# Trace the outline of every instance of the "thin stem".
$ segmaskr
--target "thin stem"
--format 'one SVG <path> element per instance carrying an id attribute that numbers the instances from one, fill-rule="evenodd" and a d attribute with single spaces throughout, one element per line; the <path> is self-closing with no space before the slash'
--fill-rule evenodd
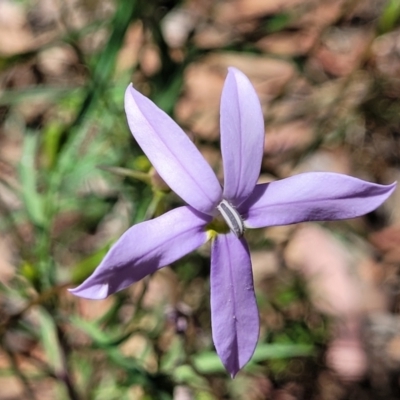
<path id="1" fill-rule="evenodd" d="M 66 342 L 64 334 L 59 326 L 57 324 L 57 335 L 60 345 L 60 350 L 62 358 L 63 370 L 62 374 L 58 374 L 58 379 L 63 382 L 67 390 L 69 396 L 71 400 L 80 400 L 80 396 L 78 394 L 73 383 L 69 369 L 68 363 L 68 359 L 67 354 L 68 356 L 70 348 L 67 342 Z"/>

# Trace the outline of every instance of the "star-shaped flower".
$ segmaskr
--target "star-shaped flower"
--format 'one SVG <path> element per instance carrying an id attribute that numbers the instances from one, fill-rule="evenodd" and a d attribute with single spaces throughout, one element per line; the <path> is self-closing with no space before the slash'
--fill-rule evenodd
<path id="1" fill-rule="evenodd" d="M 125 97 L 125 108 L 129 125 L 134 137 L 162 178 L 187 204 L 154 219 L 137 224 L 126 231 L 110 250 L 93 274 L 78 287 L 70 291 L 76 295 L 92 299 L 102 299 L 126 287 L 161 268 L 174 262 L 211 239 L 211 290 L 212 334 L 217 353 L 233 377 L 250 359 L 255 349 L 259 333 L 259 316 L 254 292 L 252 272 L 249 250 L 243 234 L 245 229 L 291 224 L 306 221 L 321 221 L 354 218 L 374 210 L 395 190 L 395 184 L 385 186 L 334 173 L 306 173 L 266 184 L 257 184 L 263 155 L 264 125 L 261 107 L 255 91 L 246 76 L 235 68 L 230 68 L 222 92 L 220 116 L 221 145 L 224 173 L 224 186 L 222 187 L 211 168 L 192 142 L 179 126 L 150 100 L 129 85 Z M 218 220 L 226 221 L 223 228 Z"/>

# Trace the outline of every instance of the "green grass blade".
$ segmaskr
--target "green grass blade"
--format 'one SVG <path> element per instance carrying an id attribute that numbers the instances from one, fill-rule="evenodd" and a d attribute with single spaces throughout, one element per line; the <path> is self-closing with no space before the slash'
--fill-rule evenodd
<path id="1" fill-rule="evenodd" d="M 30 133 L 25 135 L 22 153 L 22 158 L 19 165 L 19 174 L 22 187 L 22 197 L 30 220 L 37 226 L 41 227 L 45 226 L 45 217 L 42 199 L 37 190 L 37 170 L 35 164 L 35 158 L 38 145 L 38 135 Z"/>

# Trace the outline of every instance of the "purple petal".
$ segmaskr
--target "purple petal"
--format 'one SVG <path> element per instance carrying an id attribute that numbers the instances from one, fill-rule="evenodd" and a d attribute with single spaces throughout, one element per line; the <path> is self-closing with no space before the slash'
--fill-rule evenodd
<path id="1" fill-rule="evenodd" d="M 103 299 L 109 295 L 125 288 L 135 282 L 178 259 L 197 248 L 208 240 L 204 227 L 211 218 L 187 206 L 184 206 L 173 210 L 157 218 L 135 225 L 125 232 L 122 236 L 113 246 L 92 275 L 76 288 L 70 290 L 73 294 L 90 299 Z"/>
<path id="2" fill-rule="evenodd" d="M 244 238 L 239 239 L 232 233 L 224 235 L 218 235 L 214 240 L 212 245 L 211 266 L 211 313 L 213 340 L 218 354 L 226 368 L 230 373 L 232 377 L 249 361 L 255 349 L 259 334 L 259 316 L 254 292 L 251 262 L 248 248 Z"/>
<path id="3" fill-rule="evenodd" d="M 238 206 L 251 194 L 257 182 L 259 176 L 263 152 L 264 134 L 264 121 L 259 99 L 251 83 L 243 73 L 234 68 L 229 68 L 229 72 L 224 85 L 221 101 L 221 115 L 220 119 L 221 131 L 221 147 L 224 171 L 224 198 L 230 201 L 233 205 Z"/>
<path id="4" fill-rule="evenodd" d="M 246 202 L 242 204 L 239 210 L 245 220 L 245 226 L 251 228 L 291 224 L 306 221 L 318 221 L 337 220 L 353 218 L 369 213 L 381 205 L 395 189 L 396 183 L 389 185 L 381 185 L 361 180 L 350 176 L 333 173 L 305 173 L 270 183 L 257 185 L 253 193 Z"/>
<path id="5" fill-rule="evenodd" d="M 136 140 L 159 174 L 174 192 L 190 205 L 199 211 L 211 215 L 222 196 L 222 189 L 212 169 L 185 133 L 167 114 L 160 109 L 150 100 L 138 92 L 130 85 L 127 89 L 125 95 L 125 109 L 130 129 Z"/>

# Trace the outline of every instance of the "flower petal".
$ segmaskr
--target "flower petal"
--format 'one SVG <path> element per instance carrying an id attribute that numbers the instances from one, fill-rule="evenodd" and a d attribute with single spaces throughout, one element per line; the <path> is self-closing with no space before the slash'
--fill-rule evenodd
<path id="1" fill-rule="evenodd" d="M 264 126 L 263 115 L 258 97 L 252 85 L 246 76 L 238 70 L 231 67 L 225 82 L 222 94 L 220 123 L 221 135 L 221 147 L 224 171 L 224 198 L 230 201 L 233 205 L 238 206 L 251 194 L 257 182 L 259 176 L 263 152 L 264 134 Z"/>
<path id="2" fill-rule="evenodd" d="M 130 85 L 127 89 L 125 95 L 125 109 L 130 130 L 140 146 L 159 174 L 174 192 L 190 205 L 199 211 L 211 215 L 217 204 L 221 199 L 222 189 L 212 169 L 185 133 L 167 114 L 160 109 L 150 100 L 138 92 Z"/>
<path id="3" fill-rule="evenodd" d="M 251 228 L 291 224 L 306 221 L 315 221 L 338 220 L 358 217 L 374 210 L 386 200 L 395 189 L 396 183 L 389 185 L 381 185 L 361 180 L 350 176 L 333 173 L 317 173 L 300 174 L 292 177 L 270 183 L 257 185 L 253 193 L 246 202 L 242 204 L 239 210 L 245 220 L 245 226 Z"/>
<path id="4" fill-rule="evenodd" d="M 157 218 L 137 224 L 127 230 L 113 246 L 92 275 L 76 288 L 70 290 L 73 294 L 90 299 L 103 299 L 109 295 L 125 288 L 135 282 L 189 253 L 207 241 L 207 235 L 203 227 L 212 219 L 187 206 L 183 206 L 173 210 Z"/>
<path id="5" fill-rule="evenodd" d="M 224 235 L 218 235 L 214 240 L 212 245 L 211 266 L 211 313 L 213 340 L 218 354 L 226 368 L 233 377 L 250 359 L 255 349 L 259 334 L 259 316 L 254 292 L 251 262 L 248 248 L 244 238 L 239 239 L 232 233 Z"/>

